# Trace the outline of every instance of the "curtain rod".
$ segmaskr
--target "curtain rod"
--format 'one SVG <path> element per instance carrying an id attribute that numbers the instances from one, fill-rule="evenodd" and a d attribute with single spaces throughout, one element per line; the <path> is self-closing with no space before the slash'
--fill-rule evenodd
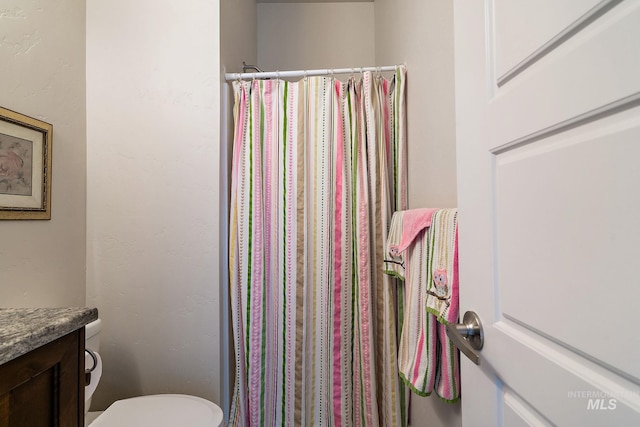
<path id="1" fill-rule="evenodd" d="M 393 66 L 371 67 L 366 67 L 326 69 L 304 70 L 286 71 L 266 72 L 244 73 L 225 73 L 225 81 L 244 79 L 286 78 L 312 76 L 320 76 L 336 74 L 341 74 L 358 73 L 367 71 L 378 72 L 394 71 L 399 67 L 406 67 L 403 65 L 391 65 Z"/>

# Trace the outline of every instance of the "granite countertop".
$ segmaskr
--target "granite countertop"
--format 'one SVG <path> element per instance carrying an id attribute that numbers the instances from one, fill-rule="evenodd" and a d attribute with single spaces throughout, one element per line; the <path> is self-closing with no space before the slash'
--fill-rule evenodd
<path id="1" fill-rule="evenodd" d="M 0 364 L 5 363 L 76 330 L 98 318 L 98 312 L 96 308 L 25 308 L 21 309 L 5 308 L 0 308 Z"/>

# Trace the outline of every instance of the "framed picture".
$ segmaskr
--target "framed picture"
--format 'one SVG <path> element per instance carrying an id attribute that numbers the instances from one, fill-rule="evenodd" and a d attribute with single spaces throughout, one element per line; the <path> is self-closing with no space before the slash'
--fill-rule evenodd
<path id="1" fill-rule="evenodd" d="M 0 107 L 0 219 L 51 219 L 51 195 L 52 139 L 53 125 L 44 122 L 4 108 Z"/>

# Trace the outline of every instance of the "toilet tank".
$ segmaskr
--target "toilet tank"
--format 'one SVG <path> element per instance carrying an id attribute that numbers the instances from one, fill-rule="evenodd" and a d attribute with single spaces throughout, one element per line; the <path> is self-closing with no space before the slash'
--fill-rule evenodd
<path id="1" fill-rule="evenodd" d="M 100 343 L 100 334 L 102 327 L 102 321 L 98 319 L 85 326 L 85 347 L 96 353 L 98 360 L 101 360 L 98 354 Z M 95 369 L 92 373 L 90 379 L 90 383 L 84 388 L 85 392 L 85 417 L 90 408 L 93 394 L 100 380 L 102 373 L 102 369 L 101 365 L 96 364 Z M 88 368 L 94 365 L 93 358 L 85 351 L 85 368 Z"/>
<path id="2" fill-rule="evenodd" d="M 90 323 L 85 326 L 85 347 L 95 352 L 99 351 L 100 343 L 100 333 L 102 329 L 102 322 L 100 318 Z"/>

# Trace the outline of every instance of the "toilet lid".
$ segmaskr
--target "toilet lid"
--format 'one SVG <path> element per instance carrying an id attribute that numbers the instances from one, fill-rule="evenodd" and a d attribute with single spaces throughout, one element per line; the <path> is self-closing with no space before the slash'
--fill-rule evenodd
<path id="1" fill-rule="evenodd" d="M 138 427 L 143 426 L 166 427 L 182 427 L 186 426 L 195 427 L 217 427 L 221 425 L 223 418 L 222 410 L 215 404 L 207 400 L 194 396 L 174 394 L 163 394 L 138 397 L 116 401 L 101 415 L 92 423 L 90 427 Z"/>

